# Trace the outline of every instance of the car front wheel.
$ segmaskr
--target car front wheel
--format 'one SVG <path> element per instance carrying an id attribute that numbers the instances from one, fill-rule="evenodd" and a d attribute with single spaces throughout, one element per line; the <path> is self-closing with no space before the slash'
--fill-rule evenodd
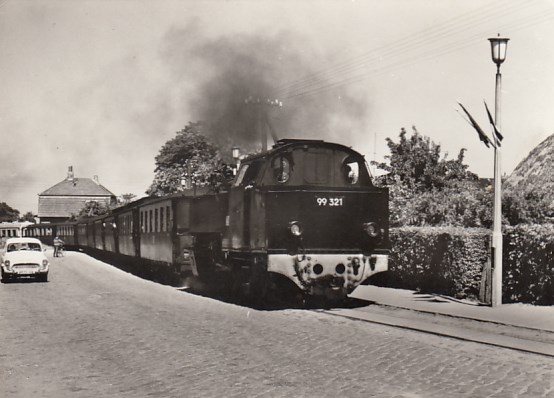
<path id="1" fill-rule="evenodd" d="M 3 283 L 7 283 L 11 281 L 13 279 L 10 276 L 6 275 L 3 269 L 1 271 L 1 282 Z"/>

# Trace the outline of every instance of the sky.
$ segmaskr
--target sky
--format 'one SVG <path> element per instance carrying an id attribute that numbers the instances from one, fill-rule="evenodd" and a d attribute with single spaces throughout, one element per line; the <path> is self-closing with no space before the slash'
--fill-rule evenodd
<path id="1" fill-rule="evenodd" d="M 467 0 L 375 0 L 358 1 L 226 0 L 151 1 L 139 0 L 42 1 L 0 0 L 0 137 L 1 141 L 0 200 L 23 213 L 37 211 L 39 194 L 66 178 L 69 165 L 78 179 L 98 176 L 101 184 L 117 195 L 129 193 L 142 197 L 154 178 L 155 158 L 163 144 L 190 122 L 202 121 L 209 125 L 214 142 L 238 144 L 245 151 L 258 144 L 255 111 L 262 108 L 276 137 L 322 139 L 351 146 L 370 160 L 382 161 L 388 153 L 386 137 L 397 141 L 401 127 L 411 132 L 413 127 L 440 145 L 443 153 L 453 159 L 463 147 L 469 169 L 483 178 L 493 176 L 493 150 L 486 148 L 460 112 L 459 101 L 468 109 L 486 132 L 491 132 L 483 101 L 494 111 L 496 65 L 491 61 L 489 38 L 499 35 L 510 38 L 506 60 L 502 65 L 501 128 L 504 138 L 501 150 L 502 173 L 510 174 L 535 146 L 554 133 L 554 42 L 554 0 L 514 0 L 508 1 Z M 278 99 L 283 106 L 253 104 L 245 99 Z"/>

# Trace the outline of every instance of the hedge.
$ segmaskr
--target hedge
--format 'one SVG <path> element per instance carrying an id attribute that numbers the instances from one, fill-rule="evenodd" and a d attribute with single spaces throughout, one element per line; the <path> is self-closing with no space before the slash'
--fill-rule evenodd
<path id="1" fill-rule="evenodd" d="M 372 281 L 375 285 L 415 290 L 425 293 L 443 294 L 462 299 L 478 300 L 483 267 L 487 264 L 490 253 L 489 244 L 490 230 L 482 229 L 442 227 L 403 227 L 390 230 L 392 249 L 388 272 L 376 276 Z M 554 305 L 554 225 L 522 225 L 515 227 L 509 227 L 504 230 L 503 271 L 503 302 L 521 302 L 545 305 Z"/>
<path id="2" fill-rule="evenodd" d="M 542 225 L 524 225 L 508 228 L 504 231 L 503 298 L 504 302 L 520 302 L 544 305 L 554 305 L 554 224 L 544 224 Z"/>

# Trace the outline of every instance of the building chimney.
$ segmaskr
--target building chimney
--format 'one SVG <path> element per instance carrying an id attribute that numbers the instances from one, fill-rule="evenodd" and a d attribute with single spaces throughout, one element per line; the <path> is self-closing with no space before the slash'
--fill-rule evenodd
<path id="1" fill-rule="evenodd" d="M 99 180 L 98 175 L 94 175 L 93 178 L 94 182 L 98 185 L 99 185 Z"/>
<path id="2" fill-rule="evenodd" d="M 73 166 L 69 166 L 68 169 L 67 180 L 72 181 L 73 181 L 74 177 L 73 168 Z"/>

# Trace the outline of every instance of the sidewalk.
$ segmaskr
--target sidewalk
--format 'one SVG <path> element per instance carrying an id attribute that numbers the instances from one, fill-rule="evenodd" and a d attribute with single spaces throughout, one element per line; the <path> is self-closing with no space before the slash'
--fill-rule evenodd
<path id="1" fill-rule="evenodd" d="M 369 301 L 371 305 L 353 309 L 339 309 L 330 311 L 331 314 L 391 326 L 505 348 L 554 357 L 554 306 L 544 307 L 525 304 L 505 304 L 494 308 L 480 305 L 474 302 L 458 300 L 438 295 L 422 294 L 408 290 L 385 288 L 373 286 L 359 286 L 349 297 Z"/>
<path id="2" fill-rule="evenodd" d="M 381 305 L 424 312 L 497 323 L 519 327 L 542 330 L 554 333 L 554 306 L 544 307 L 525 304 L 505 304 L 493 308 L 468 301 L 461 301 L 438 295 L 422 294 L 409 290 L 396 289 L 371 286 L 360 286 L 349 296 L 356 298 L 371 301 Z"/>

